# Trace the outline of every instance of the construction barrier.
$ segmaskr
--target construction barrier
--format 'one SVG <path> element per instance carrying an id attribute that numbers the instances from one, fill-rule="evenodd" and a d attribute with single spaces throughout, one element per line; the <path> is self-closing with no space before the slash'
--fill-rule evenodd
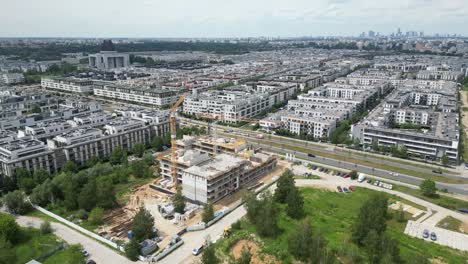
<path id="1" fill-rule="evenodd" d="M 153 257 L 148 258 L 147 261 L 158 261 L 165 257 L 173 251 L 179 247 L 184 243 L 183 240 L 181 240 L 179 241 L 173 245 L 169 247 L 166 247 L 162 252 L 157 255 Z"/>

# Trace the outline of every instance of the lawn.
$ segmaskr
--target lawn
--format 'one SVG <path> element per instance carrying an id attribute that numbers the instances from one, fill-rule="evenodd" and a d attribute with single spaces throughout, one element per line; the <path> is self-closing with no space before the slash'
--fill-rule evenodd
<path id="1" fill-rule="evenodd" d="M 48 234 L 42 235 L 38 229 L 28 228 L 21 228 L 20 237 L 19 243 L 15 244 L 12 250 L 14 250 L 16 254 L 16 263 L 25 263 L 33 259 L 37 259 L 39 258 L 62 243 L 54 234 Z"/>
<path id="2" fill-rule="evenodd" d="M 404 186 L 398 185 L 394 185 L 394 190 L 409 194 L 412 196 L 414 196 L 427 201 L 448 209 L 455 210 L 459 208 L 468 208 L 468 202 L 441 194 L 437 197 L 428 197 L 421 194 L 421 193 L 418 189 L 414 189 Z"/>
<path id="3" fill-rule="evenodd" d="M 450 216 L 447 216 L 447 217 L 441 220 L 437 225 L 439 227 L 457 232 L 464 233 L 462 229 L 462 225 L 463 225 L 462 221 L 459 220 Z"/>
<path id="4" fill-rule="evenodd" d="M 55 253 L 44 261 L 43 264 L 48 264 L 67 263 L 82 263 L 77 260 L 77 254 L 81 254 L 81 248 L 80 246 L 78 250 L 75 245 L 75 249 L 74 247 L 68 247 L 59 251 Z M 82 258 L 82 255 L 78 257 Z"/>
<path id="5" fill-rule="evenodd" d="M 301 192 L 304 197 L 304 207 L 307 215 L 305 219 L 310 222 L 315 231 L 323 234 L 328 243 L 328 247 L 334 250 L 344 263 L 353 263 L 348 256 L 355 255 L 366 256 L 362 249 L 356 247 L 351 241 L 351 227 L 356 218 L 361 204 L 375 191 L 362 188 L 358 188 L 356 192 L 348 194 L 339 193 L 309 188 L 301 188 Z M 272 255 L 279 259 L 283 263 L 293 263 L 293 259 L 288 252 L 288 236 L 298 225 L 299 221 L 294 220 L 286 216 L 284 206 L 280 205 L 281 209 L 279 219 L 279 225 L 282 230 L 281 234 L 277 237 L 273 239 L 261 239 L 251 234 L 255 234 L 255 227 L 246 220 L 242 220 L 241 229 L 235 230 L 230 238 L 220 240 L 217 244 L 218 254 L 226 254 L 231 246 L 237 241 L 242 238 L 247 238 L 261 241 L 257 244 L 262 245 L 262 253 Z M 408 263 L 412 263 L 411 261 L 415 253 L 442 258 L 448 263 L 463 263 L 468 257 L 468 253 L 464 253 L 445 247 L 408 236 L 403 233 L 405 223 L 400 223 L 390 218 L 387 224 L 387 233 L 390 237 L 398 240 L 402 258 Z M 390 200 L 397 200 L 397 197 L 389 195 Z"/>

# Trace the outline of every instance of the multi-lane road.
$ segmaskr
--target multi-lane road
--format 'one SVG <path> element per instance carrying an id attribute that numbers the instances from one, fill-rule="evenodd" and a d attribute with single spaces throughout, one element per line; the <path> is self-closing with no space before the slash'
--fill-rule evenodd
<path id="1" fill-rule="evenodd" d="M 429 175 L 442 176 L 454 180 L 468 180 L 468 179 L 457 175 L 444 173 L 445 174 L 437 174 L 432 171 L 431 167 L 426 168 L 418 166 L 413 166 L 388 159 L 380 159 L 370 155 L 364 156 L 345 151 L 334 151 L 331 144 L 327 150 L 326 145 L 318 146 L 312 143 L 308 143 L 305 141 L 301 144 L 298 140 L 297 144 L 289 140 L 286 141 L 278 137 L 264 138 L 260 140 L 252 136 L 248 136 L 249 132 L 247 131 L 235 128 L 228 128 L 231 134 L 237 136 L 241 136 L 253 145 L 258 146 L 270 151 L 278 153 L 288 153 L 293 155 L 297 158 L 319 163 L 326 165 L 351 170 L 356 170 L 360 172 L 386 178 L 390 178 L 399 181 L 417 185 L 421 183 L 422 179 L 417 177 L 412 176 L 362 165 L 347 161 L 347 159 L 364 159 L 373 163 L 386 165 L 392 167 L 403 168 Z M 450 192 L 459 194 L 468 195 L 468 184 L 453 184 L 437 182 L 438 189 L 446 189 Z M 315 157 L 308 156 L 308 153 L 288 149 L 289 146 L 311 149 L 310 152 L 315 153 Z M 207 123 L 200 121 L 195 121 L 190 119 L 182 118 L 183 122 L 199 125 L 207 126 Z M 340 157 L 336 159 L 320 156 L 320 152 Z M 283 146 L 278 148 L 278 145 Z"/>

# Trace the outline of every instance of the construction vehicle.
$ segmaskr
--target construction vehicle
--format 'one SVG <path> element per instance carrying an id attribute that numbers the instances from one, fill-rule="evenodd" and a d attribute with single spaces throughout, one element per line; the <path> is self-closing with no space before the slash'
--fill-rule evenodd
<path id="1" fill-rule="evenodd" d="M 231 234 L 232 232 L 230 227 L 228 227 L 224 229 L 222 236 L 224 238 L 228 238 Z"/>

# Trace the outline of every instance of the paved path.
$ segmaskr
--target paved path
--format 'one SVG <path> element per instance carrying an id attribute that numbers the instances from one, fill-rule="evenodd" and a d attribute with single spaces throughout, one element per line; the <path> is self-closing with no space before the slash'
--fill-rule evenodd
<path id="1" fill-rule="evenodd" d="M 418 238 L 423 239 L 429 242 L 432 242 L 460 250 L 468 251 L 468 235 L 456 232 L 441 228 L 435 227 L 430 224 L 424 222 L 420 223 L 412 221 L 408 221 L 408 223 L 405 229 L 404 233 L 410 236 Z M 437 237 L 436 241 L 432 241 L 429 236 L 429 238 L 423 238 L 423 232 L 426 228 L 430 232 L 434 232 Z"/>
<path id="2" fill-rule="evenodd" d="M 90 258 L 97 262 L 95 263 L 102 264 L 108 264 L 106 263 L 117 264 L 144 263 L 142 262 L 133 262 L 129 260 L 125 257 L 117 253 L 117 252 L 82 234 L 77 231 L 59 223 L 51 222 L 51 224 L 54 234 L 61 238 L 69 244 L 81 244 L 85 250 L 90 253 Z M 21 226 L 26 227 L 30 227 L 39 228 L 43 220 L 38 218 L 25 216 L 16 216 L 16 222 Z"/>

